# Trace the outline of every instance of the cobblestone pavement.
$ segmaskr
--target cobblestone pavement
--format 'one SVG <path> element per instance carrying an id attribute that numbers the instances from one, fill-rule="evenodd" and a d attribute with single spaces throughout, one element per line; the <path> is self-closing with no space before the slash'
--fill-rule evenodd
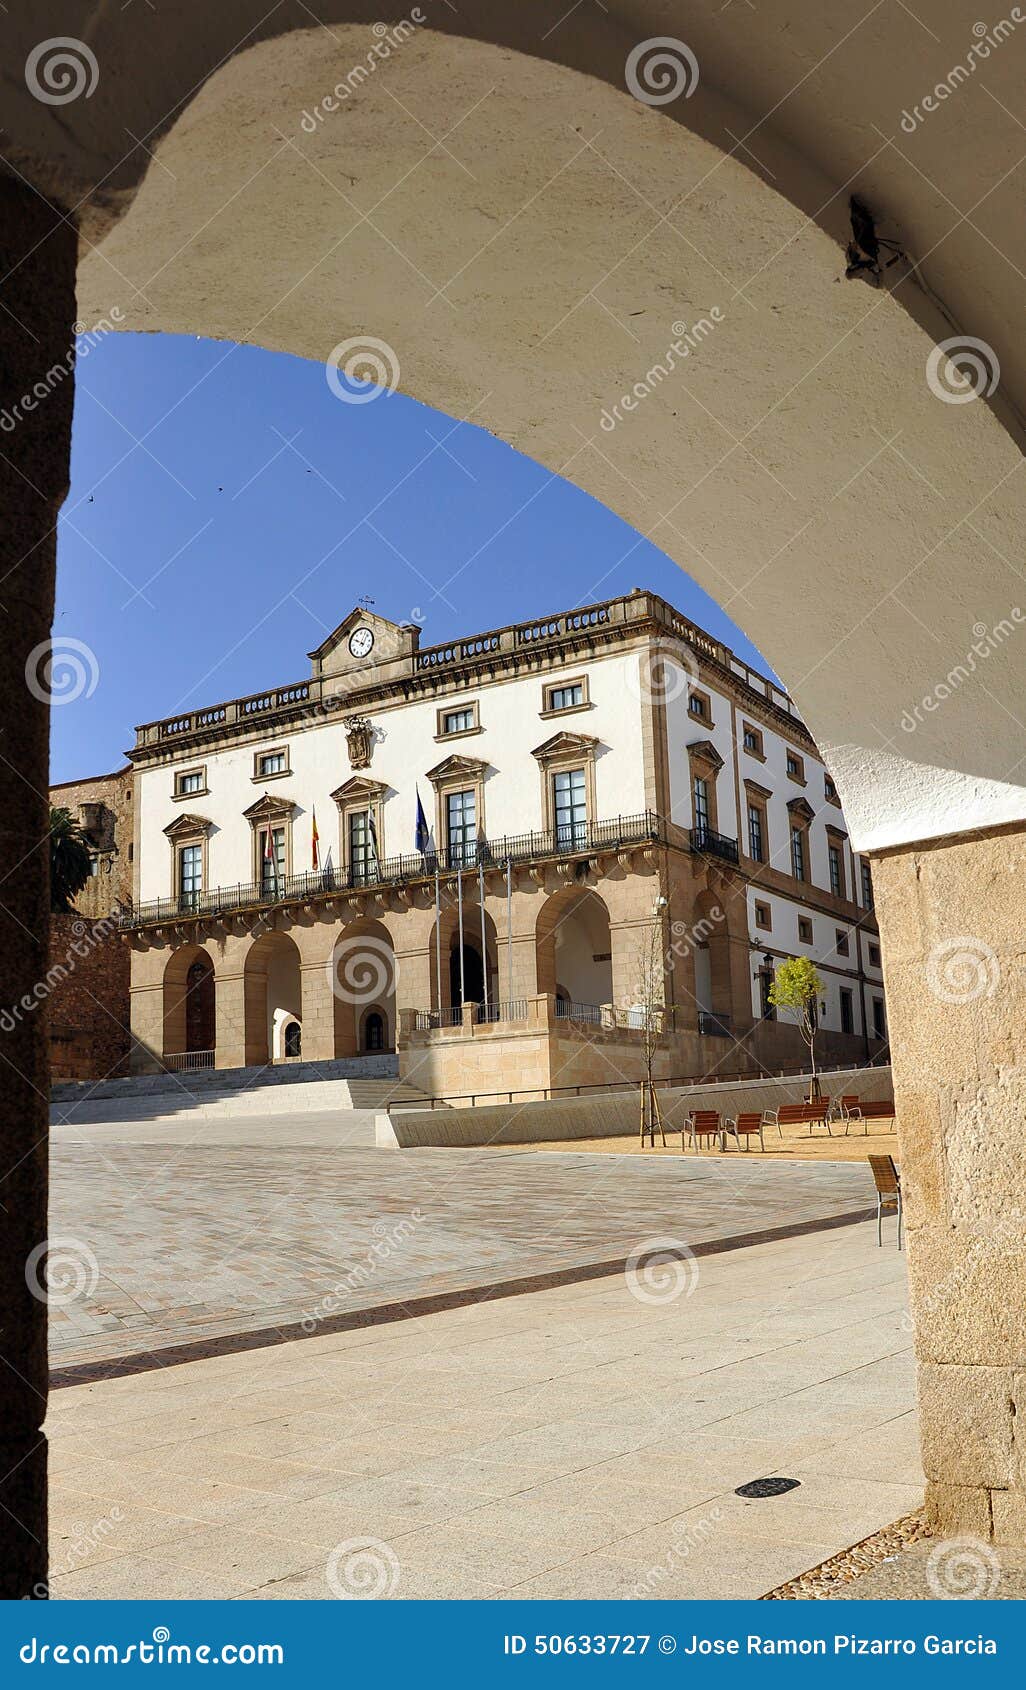
<path id="1" fill-rule="evenodd" d="M 51 1396 L 52 1593 L 67 1598 L 533 1597 L 755 1598 L 908 1513 L 922 1503 L 903 1256 L 878 1248 L 872 1222 L 707 1256 L 684 1273 L 637 1282 L 622 1274 L 392 1323 L 60 1389 Z M 529 1158 L 490 1163 L 456 1169 L 456 1195 L 470 1198 L 481 1235 L 528 1238 L 537 1226 L 527 1193 L 549 1200 L 580 1247 L 609 1243 L 610 1208 L 596 1207 L 588 1157 L 563 1168 Z M 615 1193 L 644 1225 L 715 1206 L 709 1174 L 659 1167 L 647 1188 L 614 1173 Z M 383 1176 L 351 1165 L 304 1168 L 305 1196 L 331 1176 L 355 1207 Z M 249 1174 L 255 1216 L 281 1202 L 287 1183 L 265 1150 Z M 421 1162 L 395 1161 L 389 1187 L 400 1204 L 431 1189 Z M 733 1493 L 742 1482 L 776 1472 L 801 1483 L 777 1498 L 745 1501 Z M 747 1171 L 747 1198 L 762 1203 L 778 1181 Z M 208 1190 L 207 1210 L 215 1213 L 228 1188 L 223 1170 Z M 472 1263 L 478 1247 L 472 1226 L 463 1237 Z M 126 1164 L 140 1184 L 152 1169 Z"/>
<path id="2" fill-rule="evenodd" d="M 307 1319 L 624 1257 L 648 1238 L 670 1235 L 689 1244 L 817 1221 L 870 1207 L 871 1181 L 865 1166 L 764 1161 L 756 1154 L 713 1159 L 466 1149 L 377 1150 L 352 1143 L 362 1124 L 351 1114 L 342 1120 L 321 1115 L 56 1128 L 53 1137 L 51 1334 L 55 1364 L 97 1362 L 173 1345 L 294 1324 Z"/>

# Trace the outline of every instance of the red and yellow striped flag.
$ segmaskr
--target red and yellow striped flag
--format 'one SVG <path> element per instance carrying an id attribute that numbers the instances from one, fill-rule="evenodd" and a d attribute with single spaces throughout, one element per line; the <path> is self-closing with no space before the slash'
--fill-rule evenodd
<path id="1" fill-rule="evenodd" d="M 312 832 L 311 836 L 312 858 L 312 866 L 313 870 L 319 869 L 319 836 L 317 826 L 315 808 L 312 811 Z"/>

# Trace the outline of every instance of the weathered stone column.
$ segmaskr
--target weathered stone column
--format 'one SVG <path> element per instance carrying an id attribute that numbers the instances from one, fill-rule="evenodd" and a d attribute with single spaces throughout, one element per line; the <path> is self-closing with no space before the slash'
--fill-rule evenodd
<path id="1" fill-rule="evenodd" d="M 49 929 L 48 780 L 49 683 L 48 650 L 53 611 L 57 513 L 67 491 L 69 473 L 76 234 L 47 202 L 15 180 L 0 178 L 0 681 L 2 692 L 0 720 L 0 859 L 2 871 L 3 942 L 0 946 L 0 1068 L 2 1076 L 0 1291 L 0 1598 L 42 1594 L 46 1576 L 46 1441 L 40 1429 L 46 1406 L 46 1312 L 40 1293 L 44 1270 L 34 1254 L 45 1241 L 49 1064 L 44 1007 L 18 1011 L 19 1002 L 47 974 Z"/>
<path id="2" fill-rule="evenodd" d="M 873 860 L 884 959 L 907 1224 L 911 1301 L 918 1366 L 922 1445 L 931 1520 L 945 1535 L 969 1533 L 1004 1544 L 1026 1542 L 1026 830 L 1007 830 L 928 845 Z"/>

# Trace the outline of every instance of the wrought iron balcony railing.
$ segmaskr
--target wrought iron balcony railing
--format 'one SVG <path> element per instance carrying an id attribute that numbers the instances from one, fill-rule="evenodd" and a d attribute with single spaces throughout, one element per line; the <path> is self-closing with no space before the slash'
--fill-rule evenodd
<path id="1" fill-rule="evenodd" d="M 691 828 L 691 848 L 696 853 L 712 855 L 735 864 L 739 862 L 738 840 L 721 834 L 706 826 Z"/>
<path id="2" fill-rule="evenodd" d="M 661 841 L 665 836 L 658 814 L 648 811 L 634 815 L 490 840 L 480 839 L 474 845 L 434 849 L 347 868 L 328 868 L 279 877 L 277 884 L 243 883 L 122 907 L 118 918 L 122 929 L 222 916 L 245 910 L 306 902 L 374 888 L 434 880 L 434 875 L 476 874 L 479 865 L 489 870 L 553 859 L 592 855 L 636 844 Z"/>

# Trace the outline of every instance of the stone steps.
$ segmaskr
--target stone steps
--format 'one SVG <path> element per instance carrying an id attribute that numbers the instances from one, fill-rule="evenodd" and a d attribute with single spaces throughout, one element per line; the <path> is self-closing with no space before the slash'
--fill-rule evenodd
<path id="1" fill-rule="evenodd" d="M 82 1124 L 180 1119 L 186 1115 L 200 1119 L 220 1119 L 267 1114 L 304 1114 L 328 1112 L 381 1111 L 393 1100 L 414 1109 L 425 1094 L 400 1081 L 395 1056 L 338 1060 L 319 1064 L 301 1063 L 273 1067 L 131 1077 L 98 1085 L 66 1084 L 54 1088 L 51 1110 L 51 1123 Z"/>

